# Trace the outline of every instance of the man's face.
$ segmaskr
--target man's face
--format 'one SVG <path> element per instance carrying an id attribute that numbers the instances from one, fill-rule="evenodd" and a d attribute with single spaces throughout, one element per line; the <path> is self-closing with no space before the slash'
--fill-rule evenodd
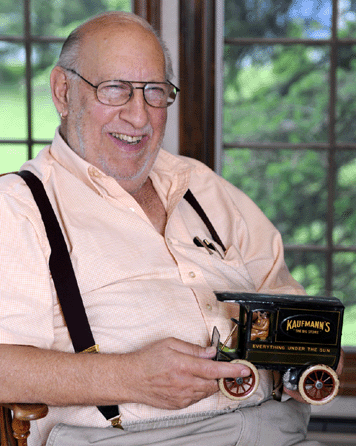
<path id="1" fill-rule="evenodd" d="M 115 178 L 124 189 L 134 194 L 145 182 L 157 156 L 163 138 L 167 115 L 166 108 L 153 108 L 145 102 L 142 90 L 134 90 L 133 97 L 123 106 L 110 106 L 100 103 L 97 98 L 95 89 L 79 78 L 70 82 L 68 115 L 63 130 L 63 135 L 70 147 L 80 156 L 107 174 Z M 123 25 L 125 26 L 110 25 L 101 30 L 86 35 L 80 54 L 81 60 L 78 71 L 81 75 L 95 85 L 108 80 L 123 80 L 143 82 L 156 81 L 165 81 L 164 55 L 156 39 L 152 34 L 135 24 Z M 143 84 L 134 84 L 134 86 L 143 86 Z"/>

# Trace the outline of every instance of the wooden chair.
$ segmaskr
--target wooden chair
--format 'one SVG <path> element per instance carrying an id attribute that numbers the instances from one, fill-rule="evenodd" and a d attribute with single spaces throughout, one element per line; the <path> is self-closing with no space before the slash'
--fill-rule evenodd
<path id="1" fill-rule="evenodd" d="M 17 404 L 0 404 L 0 422 L 1 446 L 27 446 L 27 439 L 30 434 L 30 421 L 40 419 L 46 416 L 48 412 L 48 407 L 44 404 Z"/>

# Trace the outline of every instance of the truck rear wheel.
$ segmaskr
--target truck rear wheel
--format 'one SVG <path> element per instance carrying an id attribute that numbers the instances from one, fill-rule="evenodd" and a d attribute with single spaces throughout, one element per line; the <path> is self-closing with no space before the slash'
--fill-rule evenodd
<path id="1" fill-rule="evenodd" d="M 235 400 L 244 400 L 248 398 L 257 390 L 259 383 L 259 376 L 257 368 L 250 362 L 245 360 L 236 359 L 230 362 L 237 363 L 245 365 L 251 369 L 251 373 L 248 377 L 230 378 L 223 378 L 219 379 L 219 387 L 222 393 L 230 399 Z"/>
<path id="2" fill-rule="evenodd" d="M 337 395 L 339 387 L 339 382 L 338 377 L 335 371 L 326 365 L 314 365 L 305 370 L 302 374 L 299 381 L 298 389 L 304 400 L 309 403 L 315 405 L 322 405 L 327 403 L 333 399 Z"/>

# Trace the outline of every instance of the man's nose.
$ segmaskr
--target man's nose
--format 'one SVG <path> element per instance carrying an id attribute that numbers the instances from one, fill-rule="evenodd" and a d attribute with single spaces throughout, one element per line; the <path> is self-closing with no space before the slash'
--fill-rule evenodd
<path id="1" fill-rule="evenodd" d="M 150 107 L 145 100 L 142 87 L 135 87 L 132 95 L 128 102 L 122 106 L 120 113 L 120 118 L 125 120 L 136 128 L 142 128 L 148 123 L 149 119 L 149 115 L 148 108 Z"/>

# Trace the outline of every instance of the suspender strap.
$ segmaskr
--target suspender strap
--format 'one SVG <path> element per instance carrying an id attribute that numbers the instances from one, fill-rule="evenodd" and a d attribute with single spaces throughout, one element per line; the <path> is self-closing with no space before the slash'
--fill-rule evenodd
<path id="1" fill-rule="evenodd" d="M 75 352 L 91 351 L 95 351 L 95 343 L 87 317 L 78 285 L 65 241 L 57 219 L 42 183 L 32 172 L 24 170 L 17 173 L 26 183 L 30 189 L 41 214 L 51 248 L 51 253 L 49 261 L 49 266 L 64 316 L 73 345 Z M 214 241 L 220 245 L 224 252 L 227 251 L 225 247 L 206 214 L 190 190 L 188 189 L 184 197 L 198 214 L 209 230 Z M 107 420 L 119 416 L 118 405 L 114 406 L 98 406 L 99 411 L 104 415 Z"/>
<path id="2" fill-rule="evenodd" d="M 61 306 L 71 339 L 76 353 L 86 351 L 95 351 L 95 343 L 87 317 L 78 285 L 63 234 L 60 227 L 57 219 L 42 183 L 32 172 L 24 170 L 17 173 L 26 183 L 30 189 L 41 214 L 51 248 L 51 252 L 49 262 L 49 266 Z M 118 415 L 118 406 L 99 406 L 98 408 L 107 419 L 113 418 Z"/>
<path id="3" fill-rule="evenodd" d="M 87 318 L 75 275 L 64 238 L 57 219 L 48 198 L 41 181 L 33 174 L 29 171 L 21 171 L 17 174 L 22 177 L 31 190 L 42 217 L 46 230 L 47 235 L 51 248 L 51 253 L 49 261 L 49 266 L 69 332 L 71 337 L 75 352 L 81 352 L 86 349 L 95 345 L 95 342 Z"/>
<path id="4" fill-rule="evenodd" d="M 198 214 L 205 224 L 209 231 L 214 241 L 220 245 L 224 252 L 226 252 L 226 249 L 224 245 L 212 224 L 205 212 L 190 190 L 191 189 L 188 189 L 184 196 L 184 197 Z"/>

